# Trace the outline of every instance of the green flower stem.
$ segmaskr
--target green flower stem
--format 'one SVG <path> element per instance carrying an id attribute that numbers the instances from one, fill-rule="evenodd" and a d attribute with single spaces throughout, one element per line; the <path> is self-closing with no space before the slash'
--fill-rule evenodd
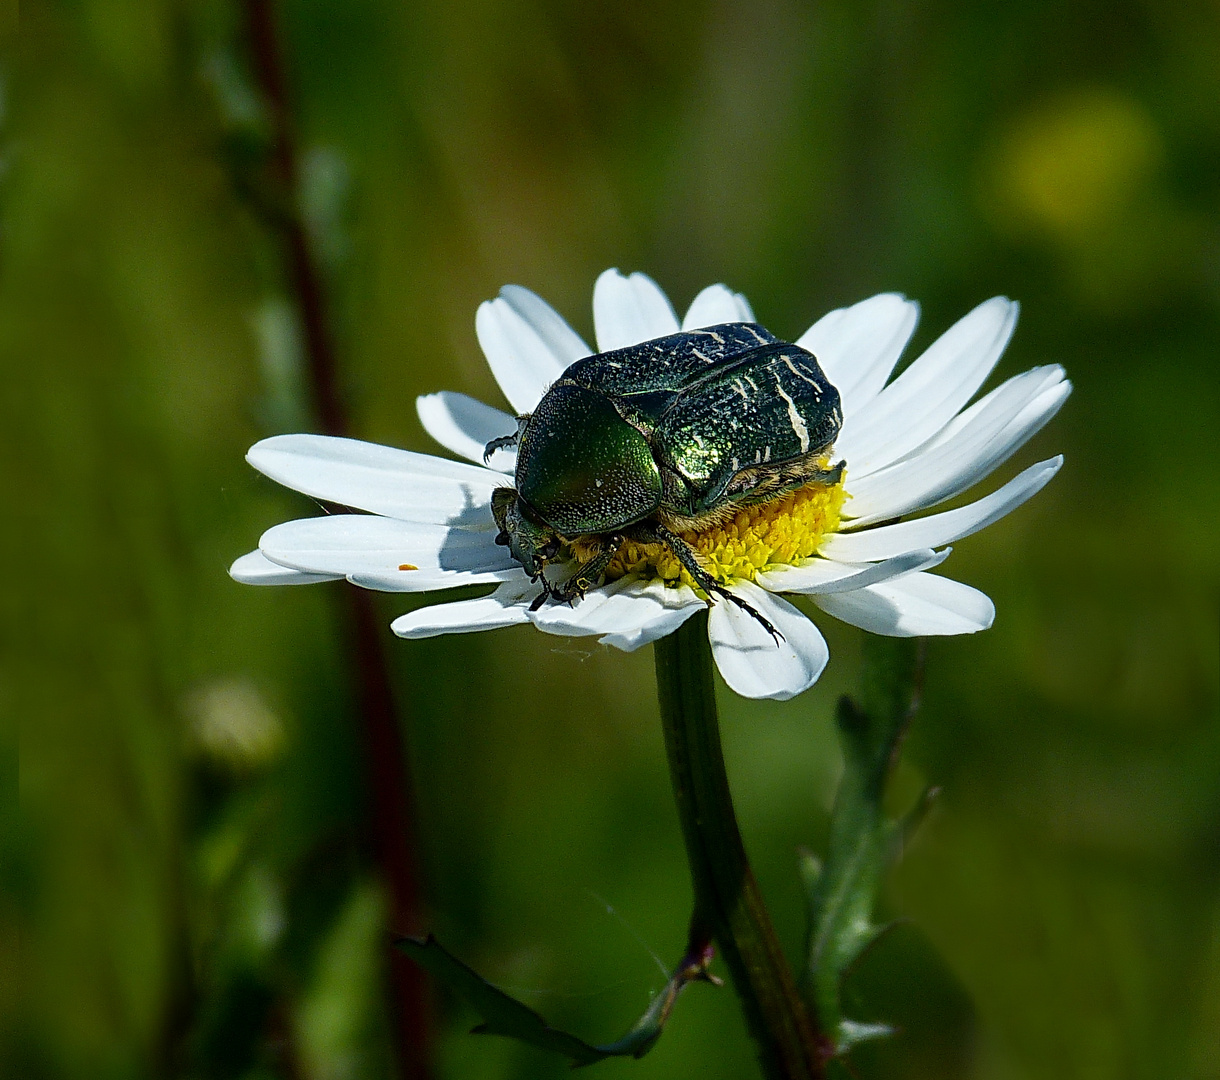
<path id="1" fill-rule="evenodd" d="M 732 804 L 720 740 L 706 612 L 701 612 L 655 645 L 658 692 L 671 776 L 691 870 L 695 904 L 694 923 L 705 925 L 718 944 L 742 1004 L 749 1030 L 759 1046 L 764 1073 L 773 1080 L 823 1077 L 829 1042 L 820 1037 L 782 952 L 746 855 Z"/>

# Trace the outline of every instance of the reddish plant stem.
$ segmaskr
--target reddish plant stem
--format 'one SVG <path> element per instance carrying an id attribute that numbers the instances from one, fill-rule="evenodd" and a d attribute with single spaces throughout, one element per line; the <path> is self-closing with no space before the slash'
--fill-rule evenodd
<path id="1" fill-rule="evenodd" d="M 338 383 L 335 352 L 328 326 L 325 294 L 320 270 L 313 256 L 305 226 L 297 207 L 299 162 L 291 115 L 274 0 L 245 0 L 252 64 L 271 120 L 272 138 L 270 167 L 277 196 L 274 223 L 281 234 L 289 283 L 296 299 L 319 422 L 326 434 L 345 435 L 347 422 Z"/>
<path id="2" fill-rule="evenodd" d="M 416 842 L 413 793 L 399 718 L 382 641 L 381 622 L 369 593 L 350 587 L 344 593 L 363 732 L 367 774 L 372 798 L 372 841 L 374 854 L 389 896 L 389 930 L 396 936 L 420 933 L 422 920 L 421 887 Z M 271 173 L 278 212 L 269 215 L 283 245 L 286 273 L 296 302 L 318 419 L 324 432 L 336 436 L 350 433 L 341 391 L 322 274 L 297 205 L 299 166 L 274 0 L 245 0 L 251 59 L 272 124 Z M 431 1075 L 431 1006 L 423 970 L 395 950 L 388 950 L 390 1015 L 399 1075 L 406 1080 L 427 1080 Z"/>

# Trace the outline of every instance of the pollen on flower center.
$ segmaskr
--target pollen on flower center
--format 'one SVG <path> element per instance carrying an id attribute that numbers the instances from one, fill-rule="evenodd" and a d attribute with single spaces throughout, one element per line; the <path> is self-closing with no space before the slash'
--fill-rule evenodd
<path id="1" fill-rule="evenodd" d="M 846 494 L 842 483 L 831 485 L 812 483 L 786 495 L 764 503 L 742 507 L 726 522 L 701 530 L 680 532 L 681 537 L 701 556 L 701 562 L 717 580 L 754 579 L 758 573 L 774 565 L 795 563 L 813 556 L 827 534 L 837 531 Z M 659 577 L 668 582 L 695 584 L 666 546 L 626 541 L 610 565 L 605 578 L 612 581 L 631 573 Z"/>

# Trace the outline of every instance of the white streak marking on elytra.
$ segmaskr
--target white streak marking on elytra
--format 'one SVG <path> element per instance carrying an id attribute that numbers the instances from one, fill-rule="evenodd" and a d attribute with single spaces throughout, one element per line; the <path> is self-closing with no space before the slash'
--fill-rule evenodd
<path id="1" fill-rule="evenodd" d="M 772 448 L 768 444 L 765 448 L 763 457 L 762 459 L 763 463 L 769 462 L 771 457 L 771 452 Z"/>
<path id="2" fill-rule="evenodd" d="M 818 391 L 818 396 L 820 396 L 820 388 L 817 382 L 797 369 L 793 363 L 790 357 L 785 355 L 781 358 L 785 364 L 793 374 L 815 387 Z"/>
<path id="3" fill-rule="evenodd" d="M 743 327 L 750 332 L 755 338 L 758 343 L 762 344 L 766 344 L 767 340 L 761 335 L 750 325 L 747 324 Z"/>
<path id="4" fill-rule="evenodd" d="M 796 407 L 795 402 L 785 390 L 777 375 L 776 380 L 776 387 L 779 394 L 786 403 L 790 424 L 799 441 L 802 454 L 808 453 L 810 445 L 809 433 L 805 423 Z"/>
<path id="5" fill-rule="evenodd" d="M 712 363 L 711 358 L 696 348 L 692 347 L 692 353 L 702 361 L 705 363 Z"/>

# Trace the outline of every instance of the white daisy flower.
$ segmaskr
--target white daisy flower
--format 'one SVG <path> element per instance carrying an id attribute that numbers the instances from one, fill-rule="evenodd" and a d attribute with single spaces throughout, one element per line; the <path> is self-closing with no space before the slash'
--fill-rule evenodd
<path id="1" fill-rule="evenodd" d="M 698 534 L 683 534 L 709 571 L 778 630 L 778 638 L 735 603 L 711 602 L 708 632 L 715 660 L 729 687 L 747 697 L 788 699 L 814 684 L 828 660 L 827 645 L 817 627 L 778 593 L 806 594 L 823 612 L 877 635 L 914 636 L 973 633 L 991 626 L 995 609 L 986 594 L 931 571 L 949 555 L 949 544 L 995 522 L 1040 490 L 1059 471 L 1061 456 L 1031 466 L 989 495 L 955 510 L 910 517 L 965 491 L 1002 464 L 1055 414 L 1072 389 L 1059 365 L 1043 366 L 1015 376 L 967 407 L 994 367 L 1014 330 L 1018 304 L 1000 297 L 985 301 L 949 329 L 893 381 L 889 378 L 917 323 L 918 305 L 896 294 L 882 294 L 822 317 L 795 343 L 814 354 L 842 398 L 843 424 L 831 454 L 848 465 L 841 484 L 809 486 L 770 502 L 740 510 L 734 519 Z M 484 466 L 484 446 L 517 430 L 516 418 L 459 393 L 442 392 L 418 398 L 419 419 L 438 443 L 472 464 L 346 439 L 304 434 L 270 437 L 251 448 L 247 458 L 261 473 L 306 495 L 364 512 L 294 520 L 272 527 L 229 571 L 237 581 L 253 584 L 300 584 L 343 578 L 364 588 L 415 593 L 494 583 L 487 596 L 426 606 L 394 620 L 392 630 L 407 639 L 525 624 L 559 636 L 591 636 L 627 652 L 656 640 L 708 605 L 666 548 L 628 542 L 601 584 L 570 604 L 550 600 L 533 610 L 540 588 L 496 541 L 491 492 L 512 482 L 516 451 L 498 449 Z M 527 289 L 509 285 L 477 311 L 477 336 L 502 391 L 518 415 L 528 414 L 569 364 L 594 352 L 548 304 Z M 718 284 L 701 291 L 680 323 L 666 295 L 648 276 L 608 270 L 597 280 L 592 305 L 599 353 L 692 329 L 755 319 L 745 298 Z"/>

